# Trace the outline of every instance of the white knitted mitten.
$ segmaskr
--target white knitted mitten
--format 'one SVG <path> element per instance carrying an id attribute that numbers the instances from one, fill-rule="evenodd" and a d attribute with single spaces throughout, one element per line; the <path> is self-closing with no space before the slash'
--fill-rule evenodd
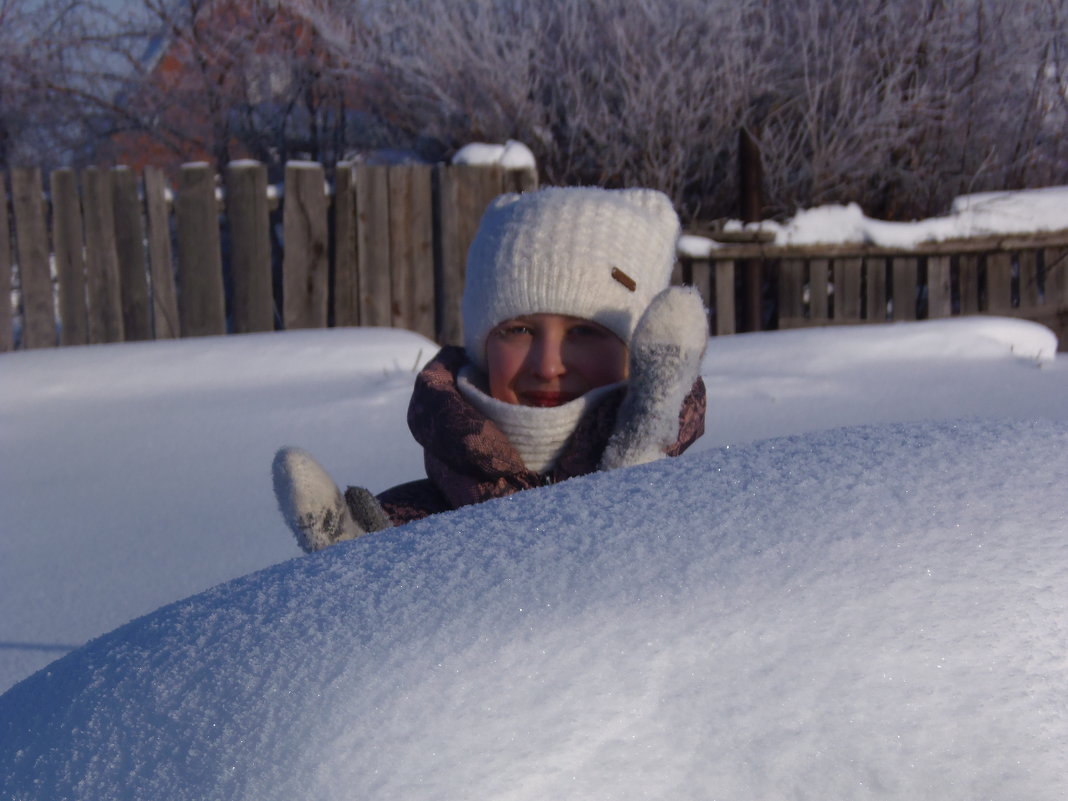
<path id="1" fill-rule="evenodd" d="M 639 321 L 630 342 L 628 392 L 621 405 L 615 427 L 602 458 L 600 470 L 643 464 L 661 458 L 678 437 L 680 408 L 698 376 L 708 337 L 706 313 L 699 293 L 691 288 L 671 287 L 657 294 Z"/>
<path id="2" fill-rule="evenodd" d="M 272 467 L 274 491 L 281 513 L 304 551 L 309 553 L 323 549 L 340 541 L 353 539 L 367 532 L 353 518 L 345 499 L 332 479 L 310 454 L 300 448 L 284 447 L 276 453 Z"/>

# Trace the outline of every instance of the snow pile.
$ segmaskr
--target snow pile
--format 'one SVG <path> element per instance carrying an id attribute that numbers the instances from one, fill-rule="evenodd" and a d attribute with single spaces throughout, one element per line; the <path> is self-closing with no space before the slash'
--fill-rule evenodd
<path id="1" fill-rule="evenodd" d="M 163 605 L 301 553 L 276 510 L 268 468 L 275 450 L 283 444 L 300 445 L 313 453 L 340 483 L 360 483 L 376 492 L 423 475 L 422 454 L 407 431 L 405 416 L 415 370 L 437 350 L 434 344 L 406 331 L 362 328 L 249 335 L 11 353 L 0 356 L 0 517 L 5 535 L 0 541 L 0 692 L 88 640 Z M 1068 362 L 1063 354 L 1049 361 L 1053 335 L 1041 325 L 1003 318 L 977 317 L 944 321 L 748 334 L 711 340 L 702 368 L 709 391 L 708 430 L 684 459 L 715 447 L 850 425 L 974 417 L 1068 420 Z"/>
<path id="2" fill-rule="evenodd" d="M 924 243 L 994 235 L 1009 235 L 1068 230 L 1068 187 L 1059 186 L 1024 191 L 976 193 L 955 198 L 949 215 L 912 222 L 892 222 L 868 218 L 857 204 L 838 205 L 834 204 L 802 210 L 786 222 L 764 221 L 757 223 L 727 222 L 723 229 L 732 233 L 744 230 L 771 232 L 774 245 L 861 244 L 895 248 L 914 248 Z M 681 238 L 679 252 L 692 258 L 706 258 L 719 244 L 704 237 L 689 235 Z"/>
<path id="3" fill-rule="evenodd" d="M 14 798 L 323 799 L 555 798 L 1064 798 L 1068 791 L 1062 756 L 1068 748 L 1068 724 L 1060 712 L 1068 690 L 1068 539 L 1068 424 L 1064 423 L 959 423 L 868 426 L 766 441 L 576 480 L 432 519 L 282 564 L 157 611 L 67 656 L 0 697 L 0 784 Z"/>
<path id="4" fill-rule="evenodd" d="M 527 146 L 515 140 L 509 140 L 503 145 L 499 144 L 471 143 L 464 146 L 453 156 L 452 161 L 453 165 L 486 166 L 499 165 L 507 170 L 536 169 L 536 160 L 533 154 Z"/>

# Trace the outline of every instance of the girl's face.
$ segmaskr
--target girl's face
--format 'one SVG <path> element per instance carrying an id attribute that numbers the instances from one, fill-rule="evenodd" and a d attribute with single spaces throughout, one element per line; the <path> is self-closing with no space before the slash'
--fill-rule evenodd
<path id="1" fill-rule="evenodd" d="M 627 376 L 628 362 L 627 347 L 614 333 L 592 321 L 563 315 L 538 313 L 506 320 L 492 329 L 487 339 L 486 352 L 491 396 L 503 402 L 531 406 L 557 406 L 574 399 L 595 388 L 624 380 Z"/>

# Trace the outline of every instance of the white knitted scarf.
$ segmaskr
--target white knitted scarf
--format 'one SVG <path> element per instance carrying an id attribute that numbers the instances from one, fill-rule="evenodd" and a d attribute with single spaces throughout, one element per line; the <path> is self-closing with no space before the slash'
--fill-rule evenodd
<path id="1" fill-rule="evenodd" d="M 571 401 L 556 407 L 534 407 L 508 403 L 496 399 L 488 394 L 477 370 L 469 366 L 462 369 L 457 376 L 457 386 L 464 398 L 500 428 L 521 457 L 525 466 L 536 474 L 544 474 L 551 470 L 583 416 L 600 401 L 605 394 L 621 384 L 616 383 L 596 388 Z"/>

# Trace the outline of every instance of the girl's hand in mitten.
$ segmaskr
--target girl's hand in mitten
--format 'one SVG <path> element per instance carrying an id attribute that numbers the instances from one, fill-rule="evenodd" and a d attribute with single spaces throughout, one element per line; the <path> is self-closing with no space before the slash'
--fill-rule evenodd
<path id="1" fill-rule="evenodd" d="M 707 343 L 707 317 L 700 295 L 693 288 L 671 287 L 655 296 L 637 325 L 630 344 L 628 390 L 620 409 L 614 430 L 601 461 L 601 470 L 641 464 L 659 459 L 678 437 L 680 407 L 699 375 L 700 365 Z"/>
<path id="2" fill-rule="evenodd" d="M 389 520 L 369 492 L 360 488 L 350 488 L 344 497 L 323 467 L 307 452 L 299 448 L 285 447 L 277 452 L 272 465 L 274 491 L 282 514 L 302 549 L 309 553 L 320 550 L 341 541 L 354 539 L 368 532 L 390 526 Z"/>

